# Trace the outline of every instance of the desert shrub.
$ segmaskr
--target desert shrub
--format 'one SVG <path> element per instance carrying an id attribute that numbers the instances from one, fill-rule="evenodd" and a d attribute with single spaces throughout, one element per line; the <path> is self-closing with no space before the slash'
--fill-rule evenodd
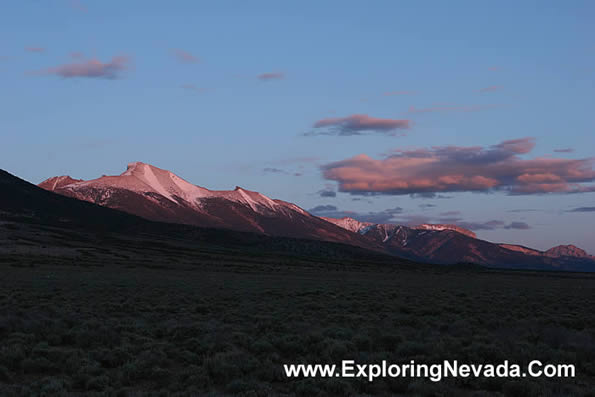
<path id="1" fill-rule="evenodd" d="M 54 332 L 52 332 L 47 335 L 48 344 L 52 346 L 58 346 L 62 344 L 63 342 L 62 336 L 58 333 Z"/>
<path id="2" fill-rule="evenodd" d="M 438 390 L 444 391 L 439 395 L 445 395 L 446 387 L 441 384 L 435 384 L 425 379 L 416 379 L 411 381 L 408 386 L 407 395 L 411 395 L 415 396 L 426 397 L 434 396 L 438 395 Z"/>
<path id="3" fill-rule="evenodd" d="M 566 345 L 569 339 L 570 334 L 569 330 L 563 327 L 557 326 L 550 326 L 545 328 L 542 332 L 542 337 L 545 343 L 553 349 L 557 349 L 564 345 Z"/>
<path id="4" fill-rule="evenodd" d="M 1 365 L 0 366 L 0 382 L 6 383 L 10 383 L 12 379 L 12 377 L 9 371 L 5 366 Z"/>
<path id="5" fill-rule="evenodd" d="M 154 350 L 146 350 L 142 352 L 131 361 L 126 362 L 125 364 L 121 366 L 123 373 L 122 377 L 124 382 L 129 382 L 141 380 L 148 380 L 152 379 L 153 369 L 161 367 L 165 361 L 167 357 L 162 351 L 156 349 Z"/>
<path id="6" fill-rule="evenodd" d="M 32 374 L 42 374 L 46 373 L 55 372 L 57 369 L 56 365 L 48 360 L 47 358 L 43 357 L 36 357 L 32 358 L 26 358 L 23 362 L 23 368 L 25 373 Z"/>
<path id="7" fill-rule="evenodd" d="M 100 324 L 94 321 L 86 323 L 81 326 L 71 329 L 71 335 L 68 340 L 72 340 L 77 347 L 86 349 L 94 347 L 111 347 L 120 344 L 120 338 L 117 332 L 113 328 Z"/>
<path id="8" fill-rule="evenodd" d="M 295 394 L 300 397 L 313 397 L 318 396 L 323 392 L 319 386 L 314 380 L 310 379 L 300 379 L 302 380 L 293 381 L 290 385 L 293 390 L 295 390 Z"/>
<path id="9" fill-rule="evenodd" d="M 204 361 L 203 365 L 208 375 L 212 378 L 215 383 L 221 384 L 225 384 L 231 380 L 240 378 L 244 375 L 257 368 L 260 364 L 254 357 L 240 352 L 221 352 L 208 357 Z"/>
<path id="10" fill-rule="evenodd" d="M 324 379 L 321 383 L 322 389 L 326 391 L 329 395 L 334 396 L 348 396 L 353 394 L 353 389 L 350 382 L 346 380 L 341 379 L 337 378 L 330 378 Z"/>
<path id="11" fill-rule="evenodd" d="M 371 349 L 372 345 L 372 340 L 366 335 L 358 334 L 353 337 L 352 341 L 356 347 L 359 351 L 367 351 Z"/>
<path id="12" fill-rule="evenodd" d="M 354 354 L 355 349 L 349 342 L 333 339 L 326 341 L 326 345 L 322 352 L 318 352 L 318 356 L 320 360 L 330 362 L 328 363 L 337 362 L 345 358 L 348 356 Z"/>
<path id="13" fill-rule="evenodd" d="M 107 368 L 114 368 L 118 367 L 122 365 L 126 362 L 130 360 L 131 356 L 125 351 L 120 348 L 116 348 L 112 349 L 99 349 L 91 352 L 90 356 L 96 361 L 100 363 L 102 367 Z"/>
<path id="14" fill-rule="evenodd" d="M 256 395 L 256 392 L 259 388 L 256 382 L 245 379 L 234 379 L 227 384 L 225 390 L 235 396 L 245 395 L 251 392 L 252 394 Z"/>
<path id="15" fill-rule="evenodd" d="M 299 336 L 294 334 L 286 334 L 273 338 L 272 343 L 281 353 L 290 356 L 295 356 L 302 352 L 304 347 L 302 342 Z"/>
<path id="16" fill-rule="evenodd" d="M 33 389 L 38 391 L 38 397 L 49 397 L 59 395 L 63 395 L 68 389 L 70 385 L 64 379 L 55 377 L 45 377 L 31 385 Z"/>
<path id="17" fill-rule="evenodd" d="M 273 362 L 270 358 L 265 358 L 261 363 L 255 370 L 252 374 L 256 379 L 266 382 L 278 382 L 287 381 L 281 365 L 277 362 Z"/>
<path id="18" fill-rule="evenodd" d="M 393 393 L 405 394 L 409 389 L 409 384 L 411 380 L 405 377 L 399 377 L 395 378 L 389 378 L 385 379 L 388 389 Z"/>
<path id="19" fill-rule="evenodd" d="M 252 351 L 258 354 L 268 354 L 274 351 L 274 346 L 267 340 L 263 338 L 260 338 L 250 345 Z"/>
<path id="20" fill-rule="evenodd" d="M 397 351 L 398 356 L 404 358 L 412 358 L 416 356 L 425 354 L 429 346 L 426 344 L 419 342 L 410 340 L 406 340 L 398 346 Z"/>
<path id="21" fill-rule="evenodd" d="M 399 334 L 395 333 L 385 333 L 380 336 L 378 342 L 380 347 L 387 350 L 393 350 L 397 349 L 399 344 L 403 341 L 403 337 Z"/>
<path id="22" fill-rule="evenodd" d="M 102 376 L 97 376 L 89 378 L 86 383 L 85 385 L 85 389 L 87 390 L 104 391 L 110 384 L 110 379 L 105 375 L 100 375 Z"/>
<path id="23" fill-rule="evenodd" d="M 534 397 L 543 395 L 543 391 L 541 387 L 536 383 L 525 379 L 521 381 L 519 380 L 506 381 L 503 385 L 502 389 L 504 393 L 507 397 Z"/>
<path id="24" fill-rule="evenodd" d="M 345 327 L 333 326 L 335 327 L 330 327 L 325 329 L 323 334 L 327 337 L 338 339 L 342 339 L 344 340 L 351 339 L 353 335 L 353 331 L 350 329 Z"/>
<path id="25" fill-rule="evenodd" d="M 22 345 L 16 344 L 10 344 L 6 346 L 2 346 L 0 350 L 0 357 L 1 363 L 9 369 L 13 371 L 18 371 L 22 366 L 22 362 L 26 356 L 25 349 Z"/>

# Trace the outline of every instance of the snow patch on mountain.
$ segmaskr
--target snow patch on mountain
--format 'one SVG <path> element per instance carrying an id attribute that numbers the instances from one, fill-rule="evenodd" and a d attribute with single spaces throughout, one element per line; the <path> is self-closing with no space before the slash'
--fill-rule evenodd
<path id="1" fill-rule="evenodd" d="M 513 251 L 522 253 L 528 255 L 541 255 L 544 253 L 543 252 L 529 248 L 523 246 L 512 244 L 499 244 L 500 247 Z"/>
<path id="2" fill-rule="evenodd" d="M 57 185 L 61 188 L 67 189 L 75 195 L 88 201 L 94 201 L 89 197 L 85 197 L 85 188 L 92 188 L 101 190 L 106 194 L 114 189 L 124 189 L 143 194 L 154 193 L 176 204 L 189 206 L 202 211 L 206 199 L 217 198 L 228 200 L 248 207 L 255 212 L 262 214 L 269 214 L 281 211 L 290 215 L 293 210 L 309 217 L 307 212 L 295 205 L 281 200 L 274 200 L 262 194 L 237 187 L 233 190 L 227 191 L 219 191 L 211 190 L 192 184 L 169 171 L 141 162 L 128 163 L 127 170 L 118 176 L 103 176 L 99 178 L 87 181 L 74 179 L 67 177 L 54 177 L 43 182 L 39 185 L 48 190 L 55 190 Z"/>
<path id="3" fill-rule="evenodd" d="M 332 223 L 345 229 L 350 231 L 355 232 L 362 234 L 366 233 L 361 233 L 364 229 L 375 224 L 367 222 L 361 222 L 349 217 L 344 217 L 340 219 L 324 217 L 320 217 L 326 221 Z"/>
<path id="4" fill-rule="evenodd" d="M 457 232 L 468 236 L 476 239 L 476 234 L 469 230 L 455 225 L 447 224 L 422 224 L 411 227 L 414 229 L 421 230 L 427 230 L 442 231 L 449 230 Z"/>
<path id="5" fill-rule="evenodd" d="M 74 179 L 69 176 L 58 176 L 47 179 L 39 185 L 39 186 L 47 190 L 53 191 L 64 186 L 74 183 L 82 181 L 83 180 L 78 180 Z"/>

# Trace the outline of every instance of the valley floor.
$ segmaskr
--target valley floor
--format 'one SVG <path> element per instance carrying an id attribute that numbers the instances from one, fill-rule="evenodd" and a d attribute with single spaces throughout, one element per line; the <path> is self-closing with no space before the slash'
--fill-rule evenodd
<path id="1" fill-rule="evenodd" d="M 140 262 L 128 261 L 126 265 L 94 260 L 65 262 L 21 253 L 0 257 L 0 394 L 5 396 L 56 395 L 218 395 L 242 396 L 443 395 L 568 396 L 589 395 L 595 388 L 595 277 L 576 274 L 503 272 L 438 269 L 323 270 L 288 266 L 237 266 L 177 268 L 163 261 L 164 268 L 146 267 Z M 536 359 L 549 363 L 575 363 L 578 377 L 571 379 L 446 379 L 436 384 L 426 379 L 377 379 L 373 382 L 361 379 L 287 379 L 282 371 L 282 363 L 338 363 L 345 358 L 363 363 L 406 362 L 436 363 L 446 359 L 470 363 L 526 362 Z"/>

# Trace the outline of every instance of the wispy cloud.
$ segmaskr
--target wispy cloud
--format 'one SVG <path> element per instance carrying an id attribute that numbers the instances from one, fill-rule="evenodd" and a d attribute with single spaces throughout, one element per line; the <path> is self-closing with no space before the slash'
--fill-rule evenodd
<path id="1" fill-rule="evenodd" d="M 33 53 L 43 53 L 47 50 L 45 48 L 41 47 L 25 47 L 25 51 Z"/>
<path id="2" fill-rule="evenodd" d="M 502 86 L 494 85 L 492 86 L 490 86 L 482 88 L 479 91 L 480 93 L 484 93 L 497 91 L 502 89 Z"/>
<path id="3" fill-rule="evenodd" d="M 459 211 L 448 211 L 440 213 L 441 216 L 457 216 L 461 215 L 461 212 Z"/>
<path id="4" fill-rule="evenodd" d="M 288 174 L 288 172 L 284 170 L 278 168 L 270 167 L 266 167 L 261 170 L 265 173 L 284 174 Z"/>
<path id="5" fill-rule="evenodd" d="M 285 74 L 281 72 L 267 72 L 269 73 L 264 73 L 257 76 L 258 79 L 262 81 L 267 81 L 283 79 L 285 78 Z"/>
<path id="6" fill-rule="evenodd" d="M 311 214 L 318 216 L 330 218 L 337 218 L 350 217 L 362 222 L 381 223 L 389 223 L 394 221 L 396 215 L 400 214 L 404 211 L 401 207 L 397 207 L 375 212 L 360 213 L 353 211 L 347 211 L 339 210 L 335 205 L 320 205 L 308 210 Z"/>
<path id="7" fill-rule="evenodd" d="M 411 226 L 423 224 L 449 223 L 469 230 L 478 231 L 488 231 L 501 229 L 512 230 L 527 230 L 531 229 L 530 225 L 524 222 L 517 221 L 507 222 L 503 220 L 492 220 L 479 222 L 465 221 L 458 217 L 449 217 L 451 218 L 429 216 L 424 214 L 418 214 L 404 213 L 403 208 L 399 207 L 391 208 L 380 211 L 362 212 L 341 210 L 336 205 L 320 205 L 308 210 L 311 214 L 318 216 L 332 218 L 338 218 L 349 217 L 362 222 L 367 222 L 381 224 L 397 224 Z M 440 214 L 459 215 L 458 211 Z"/>
<path id="8" fill-rule="evenodd" d="M 465 221 L 458 217 L 446 217 L 436 218 L 423 215 L 408 214 L 406 215 L 398 215 L 396 218 L 397 222 L 411 226 L 426 223 L 431 223 L 450 224 L 458 226 L 462 228 L 474 231 L 488 231 L 501 229 L 512 230 L 528 230 L 532 228 L 525 222 L 514 221 L 508 222 L 501 220 L 492 220 L 479 222 Z"/>
<path id="9" fill-rule="evenodd" d="M 319 193 L 320 197 L 332 198 L 336 197 L 337 193 L 333 190 L 328 189 L 324 189 L 317 192 Z"/>
<path id="10" fill-rule="evenodd" d="M 303 175 L 301 172 L 292 172 L 278 168 L 272 167 L 266 167 L 262 169 L 262 173 L 276 174 L 289 175 L 298 177 Z"/>
<path id="11" fill-rule="evenodd" d="M 196 93 L 203 93 L 209 90 L 207 89 L 209 88 L 199 87 L 193 84 L 181 84 L 183 85 L 179 86 L 185 90 L 192 91 Z"/>
<path id="12" fill-rule="evenodd" d="M 364 154 L 345 160 L 323 165 L 321 169 L 325 178 L 339 183 L 339 191 L 355 194 L 384 194 L 393 195 L 416 194 L 433 194 L 445 192 L 491 192 L 502 191 L 512 195 L 551 193 L 578 193 L 595 191 L 595 171 L 593 170 L 594 158 L 572 160 L 566 159 L 545 158 L 525 159 L 521 157 L 531 151 L 536 143 L 531 137 L 502 142 L 486 148 L 476 147 L 443 146 L 424 149 L 398 151 L 383 159 L 374 159 Z"/>
<path id="13" fill-rule="evenodd" d="M 570 148 L 561 148 L 557 149 L 554 149 L 554 152 L 559 153 L 570 153 L 574 152 L 574 149 Z"/>
<path id="14" fill-rule="evenodd" d="M 391 119 L 371 117 L 365 114 L 356 114 L 345 117 L 333 118 L 327 118 L 317 121 L 312 127 L 317 130 L 321 129 L 321 131 L 313 131 L 305 133 L 304 136 L 327 135 L 335 135 L 344 136 L 361 135 L 364 133 L 374 132 L 388 134 L 392 134 L 399 129 L 406 129 L 410 128 L 410 120 Z"/>
<path id="15" fill-rule="evenodd" d="M 441 194 L 438 194 L 431 192 L 420 192 L 416 193 L 411 193 L 408 195 L 412 198 L 417 199 L 450 199 L 454 197 L 452 196 L 445 195 Z"/>
<path id="16" fill-rule="evenodd" d="M 568 211 L 566 212 L 595 212 L 595 207 L 578 207 Z"/>
<path id="17" fill-rule="evenodd" d="M 88 8 L 79 0 L 69 0 L 69 4 L 72 9 L 82 12 L 87 12 L 88 10 Z"/>
<path id="18" fill-rule="evenodd" d="M 41 74 L 51 74 L 60 76 L 64 78 L 89 78 L 112 79 L 118 78 L 121 73 L 129 68 L 130 58 L 127 56 L 115 56 L 108 62 L 103 63 L 97 59 L 93 59 L 72 63 L 66 64 L 51 68 L 41 72 Z"/>
<path id="19" fill-rule="evenodd" d="M 506 229 L 527 230 L 531 228 L 527 223 L 523 222 L 514 221 L 509 223 L 499 220 L 492 220 L 485 222 L 456 222 L 456 225 L 464 228 L 475 231 L 487 230 Z"/>
<path id="20" fill-rule="evenodd" d="M 198 63 L 199 59 L 195 56 L 189 52 L 185 51 L 181 49 L 171 49 L 171 54 L 179 61 L 183 63 Z"/>

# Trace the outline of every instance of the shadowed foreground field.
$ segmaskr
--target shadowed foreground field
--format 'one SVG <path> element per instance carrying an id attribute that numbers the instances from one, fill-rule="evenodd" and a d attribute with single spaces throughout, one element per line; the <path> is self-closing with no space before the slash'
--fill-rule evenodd
<path id="1" fill-rule="evenodd" d="M 590 395 L 595 388 L 595 366 L 594 313 L 595 279 L 585 275 L 426 269 L 419 271 L 411 270 L 339 271 L 267 266 L 265 271 L 224 266 L 218 271 L 199 267 L 184 270 L 108 265 L 87 266 L 44 263 L 23 256 L 2 261 L 0 284 L 0 395 L 132 395 L 218 395 L 242 396 L 296 395 L 301 396 L 384 395 L 457 396 L 461 395 L 552 396 Z M 286 379 L 281 369 L 284 363 L 338 363 L 343 359 L 353 359 L 361 363 L 394 362 L 439 362 L 448 358 L 470 363 L 496 363 L 506 360 L 523 364 L 535 358 L 548 363 L 572 363 L 577 365 L 576 379 L 447 379 L 437 384 L 425 379 L 377 379 L 372 383 L 362 379 Z"/>

